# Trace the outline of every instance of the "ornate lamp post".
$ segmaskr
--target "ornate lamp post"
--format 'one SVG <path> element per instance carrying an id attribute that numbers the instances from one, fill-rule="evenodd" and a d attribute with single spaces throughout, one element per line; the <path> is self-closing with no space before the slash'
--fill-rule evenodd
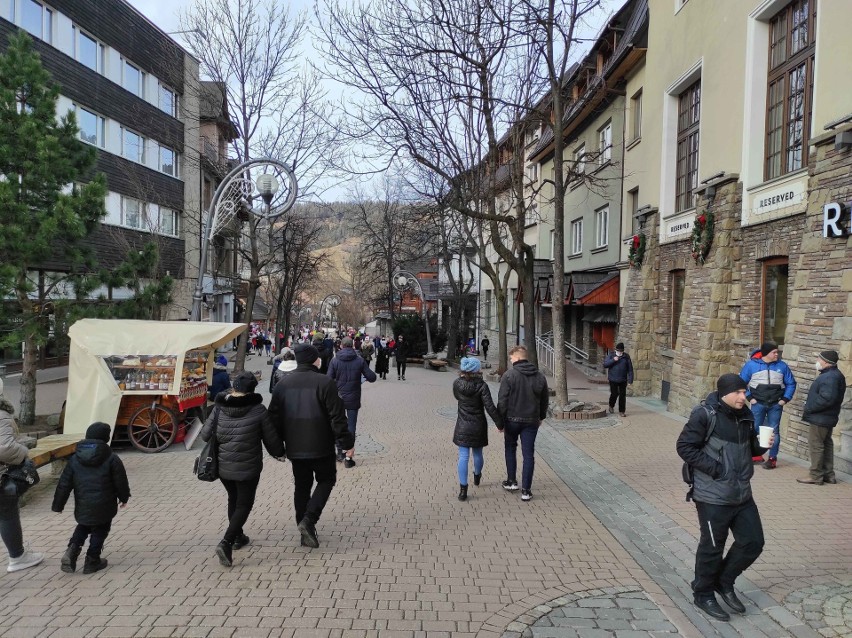
<path id="1" fill-rule="evenodd" d="M 206 268 L 209 244 L 216 232 L 228 225 L 242 210 L 258 217 L 272 220 L 286 213 L 294 204 L 297 193 L 297 182 L 295 176 L 288 166 L 277 160 L 266 158 L 245 161 L 235 167 L 222 181 L 217 188 L 211 201 L 206 222 L 203 231 L 198 276 L 193 296 L 191 320 L 200 322 L 203 293 L 203 280 Z M 261 208 L 255 208 L 253 204 L 259 196 L 262 203 Z M 281 190 L 282 183 L 286 188 Z"/>
<path id="2" fill-rule="evenodd" d="M 325 311 L 332 307 L 332 311 L 329 313 L 332 319 L 331 323 L 333 323 L 333 309 L 339 306 L 341 302 L 340 298 L 336 293 L 331 293 L 322 300 L 319 311 L 318 320 L 320 326 L 325 315 Z"/>
<path id="3" fill-rule="evenodd" d="M 422 301 L 422 312 L 426 330 L 428 357 L 432 356 L 433 350 L 425 296 L 419 281 L 411 272 L 404 270 L 398 270 L 392 276 L 392 282 L 395 289 L 401 294 L 410 289 L 417 293 Z"/>

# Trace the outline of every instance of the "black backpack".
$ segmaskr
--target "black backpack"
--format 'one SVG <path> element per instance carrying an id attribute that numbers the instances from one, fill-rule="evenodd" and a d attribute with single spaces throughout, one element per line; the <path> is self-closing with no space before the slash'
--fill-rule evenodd
<path id="1" fill-rule="evenodd" d="M 694 468 L 684 461 L 682 468 L 682 477 L 685 483 L 688 485 L 689 489 L 686 495 L 686 502 L 691 501 L 694 493 Z M 711 437 L 715 428 L 716 422 L 716 411 L 706 405 L 702 401 L 701 406 L 707 414 L 709 421 L 707 431 L 704 440 L 705 447 Z"/>

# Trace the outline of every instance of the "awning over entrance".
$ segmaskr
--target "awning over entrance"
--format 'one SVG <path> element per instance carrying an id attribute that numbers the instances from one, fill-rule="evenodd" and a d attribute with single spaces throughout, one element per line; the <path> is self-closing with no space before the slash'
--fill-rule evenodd
<path id="1" fill-rule="evenodd" d="M 587 309 L 581 321 L 598 324 L 617 324 L 618 320 L 616 307 L 612 306 L 607 306 L 603 307 L 596 307 Z"/>
<path id="2" fill-rule="evenodd" d="M 619 303 L 619 272 L 605 274 L 603 278 L 596 281 L 577 281 L 577 277 L 585 273 L 575 274 L 573 279 L 574 285 L 575 300 L 580 305 L 613 305 L 617 306 Z"/>

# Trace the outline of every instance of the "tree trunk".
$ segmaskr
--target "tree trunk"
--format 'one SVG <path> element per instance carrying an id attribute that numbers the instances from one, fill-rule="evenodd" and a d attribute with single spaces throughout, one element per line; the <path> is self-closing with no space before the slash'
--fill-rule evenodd
<path id="1" fill-rule="evenodd" d="M 497 372 L 501 377 L 508 367 L 507 322 L 506 303 L 506 292 L 502 290 L 495 290 L 496 307 L 498 326 L 498 365 Z"/>
<path id="2" fill-rule="evenodd" d="M 536 312 L 534 294 L 534 272 L 533 265 L 529 259 L 523 259 L 523 267 L 519 275 L 522 279 L 522 284 L 524 292 L 523 296 L 524 318 L 525 333 L 524 338 L 524 344 L 527 349 L 529 357 L 529 361 L 538 366 L 536 336 L 537 332 L 535 323 L 536 319 Z"/>
<path id="3" fill-rule="evenodd" d="M 33 336 L 29 336 L 25 342 L 24 348 L 20 389 L 20 405 L 18 419 L 19 424 L 28 426 L 34 424 L 36 404 L 36 377 L 38 358 L 38 350 L 35 344 L 35 340 Z"/>

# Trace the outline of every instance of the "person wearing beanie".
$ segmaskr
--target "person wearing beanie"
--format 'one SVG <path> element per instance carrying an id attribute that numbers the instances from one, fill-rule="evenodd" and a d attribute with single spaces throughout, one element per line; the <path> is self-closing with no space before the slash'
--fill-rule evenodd
<path id="1" fill-rule="evenodd" d="M 696 553 L 695 576 L 692 585 L 695 605 L 713 619 L 729 621 L 731 616 L 717 601 L 715 594 L 719 593 L 726 605 L 736 613 L 743 614 L 747 611 L 735 592 L 734 583 L 738 576 L 757 560 L 763 550 L 764 538 L 759 511 L 753 498 L 750 482 L 754 472 L 751 458 L 767 450 L 759 446 L 753 415 L 746 398 L 748 385 L 738 374 L 728 373 L 718 378 L 715 392 L 711 392 L 702 403 L 694 408 L 677 441 L 676 452 L 693 471 L 692 499 L 695 503 L 700 527 L 700 538 Z M 730 531 L 734 540 L 726 556 L 723 551 Z"/>
<path id="2" fill-rule="evenodd" d="M 394 346 L 394 353 L 398 375 L 398 380 L 406 380 L 405 376 L 407 364 L 407 359 L 410 353 L 409 344 L 404 339 L 403 335 L 401 333 L 397 339 Z"/>
<path id="3" fill-rule="evenodd" d="M 486 412 L 492 417 L 498 428 L 502 428 L 502 421 L 493 401 L 490 390 L 482 378 L 480 361 L 474 357 L 461 358 L 459 377 L 453 382 L 453 394 L 458 403 L 457 418 L 453 435 L 453 443 L 458 446 L 458 461 L 457 466 L 460 489 L 458 499 L 465 502 L 468 495 L 468 483 L 469 461 L 471 454 L 474 460 L 473 479 L 476 486 L 480 485 L 484 466 L 483 448 L 488 445 L 488 438 Z"/>
<path id="4" fill-rule="evenodd" d="M 831 350 L 819 352 L 815 362 L 817 375 L 809 389 L 804 408 L 802 418 L 809 425 L 808 440 L 811 464 L 808 477 L 797 479 L 799 483 L 820 485 L 825 484 L 837 484 L 833 463 L 834 449 L 832 434 L 834 428 L 839 421 L 840 412 L 846 391 L 846 378 L 837 366 L 839 359 L 838 352 Z"/>
<path id="5" fill-rule="evenodd" d="M 760 350 L 755 352 L 744 365 L 739 376 L 748 384 L 747 397 L 754 416 L 755 431 L 759 433 L 759 426 L 768 425 L 774 428 L 774 443 L 763 465 L 765 469 L 775 469 L 777 465 L 777 458 L 780 445 L 780 423 L 784 406 L 792 400 L 796 387 L 796 381 L 788 365 L 780 359 L 778 345 L 770 340 L 761 344 Z M 752 462 L 764 462 L 763 456 L 757 457 Z"/>
<path id="6" fill-rule="evenodd" d="M 358 355 L 352 338 L 347 337 L 342 340 L 342 348 L 331 362 L 328 369 L 327 375 L 335 381 L 340 398 L 343 402 L 347 418 L 348 428 L 354 441 L 356 437 L 357 421 L 361 403 L 362 378 L 371 383 L 376 382 L 377 376 L 370 368 L 367 361 Z M 343 462 L 346 468 L 351 468 L 356 465 L 353 445 L 353 452 L 346 454 L 340 446 L 337 450 L 337 460 Z"/>
<path id="7" fill-rule="evenodd" d="M 227 527 L 215 551 L 221 565 L 228 567 L 233 566 L 233 551 L 238 550 L 249 544 L 251 539 L 243 531 L 252 511 L 263 467 L 263 447 L 271 456 L 280 460 L 284 457 L 285 449 L 280 434 L 274 426 L 263 404 L 263 397 L 255 391 L 259 382 L 251 371 L 242 371 L 234 377 L 232 391 L 217 394 L 215 405 L 199 435 L 204 442 L 215 436 L 218 444 L 218 470 L 219 478 L 227 494 Z"/>
<path id="8" fill-rule="evenodd" d="M 317 333 L 313 338 L 311 345 L 318 351 L 321 362 L 320 371 L 323 375 L 327 373 L 329 363 L 334 355 L 334 342 L 330 339 L 325 339 L 323 333 Z"/>
<path id="9" fill-rule="evenodd" d="M 614 412 L 614 407 L 617 399 L 620 416 L 626 417 L 626 399 L 627 385 L 632 385 L 634 378 L 634 371 L 631 358 L 625 351 L 624 343 L 617 343 L 614 352 L 609 353 L 604 361 L 603 366 L 607 371 L 610 388 L 610 395 L 608 403 L 610 415 Z"/>
<path id="10" fill-rule="evenodd" d="M 76 569 L 77 560 L 87 539 L 89 544 L 84 563 L 83 574 L 95 573 L 107 567 L 107 560 L 100 557 L 104 544 L 110 531 L 113 518 L 117 515 L 119 504 L 121 508 L 125 507 L 131 495 L 127 475 L 121 459 L 110 449 L 111 426 L 102 422 L 90 424 L 86 432 L 86 438 L 77 443 L 75 452 L 68 461 L 57 484 L 52 505 L 52 512 L 62 512 L 72 491 L 75 499 L 74 516 L 77 524 L 60 562 L 62 572 L 73 573 Z"/>
<path id="11" fill-rule="evenodd" d="M 208 399 L 214 402 L 219 393 L 224 392 L 231 388 L 231 382 L 228 370 L 228 363 L 227 358 L 223 355 L 217 355 L 214 361 L 212 378 L 211 383 L 208 389 Z"/>
<path id="12" fill-rule="evenodd" d="M 337 477 L 336 446 L 349 456 L 354 452 L 354 438 L 349 430 L 344 405 L 334 380 L 324 374 L 318 374 L 322 364 L 318 349 L 311 345 L 299 344 L 294 350 L 297 367 L 276 385 L 269 403 L 269 416 L 284 440 L 294 479 L 294 507 L 297 526 L 303 547 L 320 547 L 316 526 L 329 499 Z"/>
<path id="13" fill-rule="evenodd" d="M 284 347 L 272 360 L 272 371 L 270 375 L 270 379 L 269 392 L 272 393 L 276 384 L 279 382 L 281 378 L 296 368 L 295 354 L 292 348 L 288 347 Z"/>

